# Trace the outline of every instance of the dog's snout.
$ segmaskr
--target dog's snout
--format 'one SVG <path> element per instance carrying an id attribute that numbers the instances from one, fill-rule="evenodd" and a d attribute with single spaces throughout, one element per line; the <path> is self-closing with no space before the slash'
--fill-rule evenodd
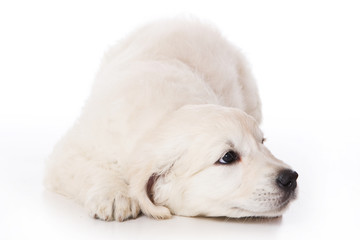
<path id="1" fill-rule="evenodd" d="M 286 191 L 294 191 L 297 185 L 296 179 L 297 181 L 298 176 L 297 172 L 293 171 L 289 169 L 285 169 L 285 170 L 280 171 L 277 177 L 276 182 L 278 186 L 282 189 Z"/>

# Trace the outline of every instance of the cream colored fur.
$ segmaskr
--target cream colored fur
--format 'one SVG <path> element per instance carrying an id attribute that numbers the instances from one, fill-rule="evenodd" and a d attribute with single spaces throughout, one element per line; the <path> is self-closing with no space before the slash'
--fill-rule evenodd
<path id="1" fill-rule="evenodd" d="M 173 214 L 188 216 L 225 216 L 232 217 L 255 216 L 277 216 L 282 214 L 285 205 L 280 200 L 280 192 L 274 185 L 276 171 L 288 167 L 273 156 L 261 142 L 263 137 L 258 125 L 261 121 L 261 106 L 256 85 L 244 59 L 239 50 L 222 37 L 214 27 L 195 20 L 172 20 L 157 22 L 141 28 L 112 48 L 105 56 L 89 97 L 78 120 L 56 146 L 48 161 L 45 183 L 48 189 L 72 198 L 84 205 L 91 215 L 104 220 L 123 220 L 136 217 L 140 212 L 158 219 L 168 218 Z M 241 160 L 236 164 L 222 165 L 216 163 L 229 149 L 240 153 Z M 151 176 L 157 176 L 151 191 L 153 199 L 149 198 L 146 188 Z"/>

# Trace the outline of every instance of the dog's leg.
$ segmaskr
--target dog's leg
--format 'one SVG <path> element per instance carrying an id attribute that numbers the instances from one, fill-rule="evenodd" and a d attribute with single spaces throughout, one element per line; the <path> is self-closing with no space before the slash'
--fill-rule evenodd
<path id="1" fill-rule="evenodd" d="M 85 208 L 86 208 L 91 216 L 97 218 L 107 221 L 115 220 L 118 221 L 123 221 L 130 218 L 136 218 L 140 211 L 140 209 L 137 202 L 128 197 L 128 186 L 124 180 L 116 176 L 109 172 L 104 171 L 100 174 L 95 174 L 93 184 L 87 192 L 84 201 Z"/>
<path id="2" fill-rule="evenodd" d="M 76 148 L 74 144 L 69 144 L 66 140 L 58 145 L 53 153 L 50 157 L 47 168 L 47 175 L 45 179 L 45 184 L 48 189 L 59 193 L 74 199 L 85 206 L 91 216 L 108 221 L 114 220 L 121 221 L 131 218 L 136 218 L 140 211 L 139 204 L 128 196 L 128 185 L 122 174 L 115 169 L 115 166 L 110 166 L 108 162 L 97 160 L 93 158 Z"/>

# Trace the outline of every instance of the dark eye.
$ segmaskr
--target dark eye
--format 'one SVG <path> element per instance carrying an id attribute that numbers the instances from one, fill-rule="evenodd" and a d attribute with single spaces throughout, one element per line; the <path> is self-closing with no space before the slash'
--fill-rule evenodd
<path id="1" fill-rule="evenodd" d="M 262 142 L 261 142 L 263 145 L 266 140 L 266 138 L 262 138 Z"/>
<path id="2" fill-rule="evenodd" d="M 222 158 L 217 161 L 217 163 L 224 164 L 230 164 L 238 160 L 239 159 L 239 155 L 235 152 L 231 150 L 232 151 L 228 151 Z"/>

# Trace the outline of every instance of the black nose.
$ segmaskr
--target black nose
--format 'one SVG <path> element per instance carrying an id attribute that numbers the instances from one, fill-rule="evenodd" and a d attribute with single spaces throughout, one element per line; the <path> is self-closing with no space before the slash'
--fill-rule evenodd
<path id="1" fill-rule="evenodd" d="M 294 191 L 297 185 L 296 179 L 298 178 L 298 174 L 296 172 L 289 169 L 285 169 L 285 170 L 280 171 L 278 176 L 276 180 L 277 185 L 282 189 L 286 191 Z"/>

